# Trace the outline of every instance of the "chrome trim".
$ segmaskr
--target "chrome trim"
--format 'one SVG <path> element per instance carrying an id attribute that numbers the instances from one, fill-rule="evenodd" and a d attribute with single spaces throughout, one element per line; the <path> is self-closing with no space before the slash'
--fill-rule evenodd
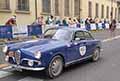
<path id="1" fill-rule="evenodd" d="M 28 61 L 32 59 L 23 58 L 22 60 L 21 58 L 21 63 L 24 61 Z M 36 62 L 40 62 L 41 65 L 41 61 L 33 60 L 32 61 Z"/>
<path id="2" fill-rule="evenodd" d="M 89 55 L 91 56 L 87 56 L 80 59 L 74 60 L 70 62 L 68 62 L 64 65 L 66 66 L 73 63 L 86 59 L 92 57 L 94 55 Z"/>
<path id="3" fill-rule="evenodd" d="M 15 56 L 14 57 L 16 61 L 17 64 L 20 64 L 21 60 L 21 54 L 20 50 L 16 50 L 18 51 L 15 51 Z"/>
<path id="4" fill-rule="evenodd" d="M 45 69 L 45 67 L 35 68 L 27 67 L 16 65 L 12 65 L 13 68 L 20 69 L 30 70 L 35 71 L 40 71 Z"/>

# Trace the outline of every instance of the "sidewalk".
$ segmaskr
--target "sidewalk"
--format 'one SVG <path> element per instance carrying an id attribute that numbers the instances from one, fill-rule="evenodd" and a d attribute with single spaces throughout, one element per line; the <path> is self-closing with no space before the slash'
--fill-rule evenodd
<path id="1" fill-rule="evenodd" d="M 0 69 L 4 68 L 9 66 L 9 64 L 5 63 L 4 64 L 0 64 Z"/>

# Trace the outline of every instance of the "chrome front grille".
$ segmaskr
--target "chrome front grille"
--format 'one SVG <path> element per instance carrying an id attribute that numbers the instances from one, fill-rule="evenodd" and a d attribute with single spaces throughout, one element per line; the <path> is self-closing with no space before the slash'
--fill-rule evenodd
<path id="1" fill-rule="evenodd" d="M 20 64 L 20 60 L 21 56 L 19 51 L 16 51 L 14 56 L 15 58 L 16 63 L 19 64 Z"/>

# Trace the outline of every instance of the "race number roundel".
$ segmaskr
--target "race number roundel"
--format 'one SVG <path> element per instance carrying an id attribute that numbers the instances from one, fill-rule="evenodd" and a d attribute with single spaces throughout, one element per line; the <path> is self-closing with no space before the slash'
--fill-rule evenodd
<path id="1" fill-rule="evenodd" d="M 86 51 L 86 46 L 81 46 L 79 49 L 80 55 L 83 56 L 85 55 Z"/>

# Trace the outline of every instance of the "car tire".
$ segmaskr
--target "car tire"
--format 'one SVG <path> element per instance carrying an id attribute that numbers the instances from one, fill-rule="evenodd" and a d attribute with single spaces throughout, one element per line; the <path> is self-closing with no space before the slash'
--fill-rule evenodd
<path id="1" fill-rule="evenodd" d="M 49 64 L 48 68 L 46 69 L 46 73 L 49 78 L 53 78 L 58 77 L 61 73 L 63 69 L 63 58 L 60 56 L 58 55 L 54 57 L 53 58 Z"/>
<path id="2" fill-rule="evenodd" d="M 92 57 L 92 61 L 95 62 L 99 60 L 100 56 L 100 48 L 96 48 L 93 53 Z"/>

